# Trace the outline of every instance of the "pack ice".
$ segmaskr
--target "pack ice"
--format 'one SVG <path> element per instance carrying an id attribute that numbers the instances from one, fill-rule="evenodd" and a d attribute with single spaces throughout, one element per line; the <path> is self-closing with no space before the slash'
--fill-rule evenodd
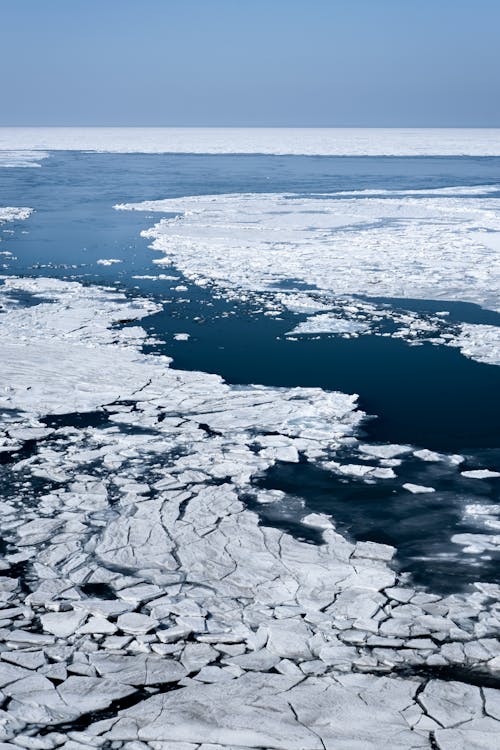
<path id="1" fill-rule="evenodd" d="M 227 290 L 276 292 L 284 283 L 305 282 L 315 291 L 301 294 L 327 304 L 344 298 L 341 314 L 347 322 L 339 326 L 338 314 L 313 316 L 292 333 L 325 332 L 347 334 L 371 329 L 381 319 L 380 307 L 352 297 L 413 298 L 470 302 L 500 313 L 500 194 L 498 186 L 462 186 L 429 190 L 381 191 L 351 191 L 305 197 L 293 194 L 232 194 L 181 198 L 118 205 L 114 208 L 176 214 L 175 218 L 164 218 L 142 234 L 152 240 L 152 248 L 164 254 L 157 262 L 161 265 L 173 264 L 195 283 L 208 280 Z M 449 326 L 443 317 L 433 316 L 428 321 L 413 313 L 399 316 L 397 335 L 412 341 L 416 338 L 459 347 L 465 355 L 496 365 L 500 360 L 500 340 L 497 327 L 486 325 Z M 287 295 L 280 291 L 278 299 L 287 307 Z M 294 309 L 294 294 L 290 295 L 290 309 Z"/>
<path id="2" fill-rule="evenodd" d="M 500 725 L 499 691 L 468 678 L 472 669 L 494 682 L 500 669 L 500 587 L 478 583 L 469 594 L 443 597 L 412 587 L 391 563 L 392 546 L 345 540 L 328 517 L 313 514 L 304 520 L 321 530 L 323 544 L 309 545 L 280 530 L 261 526 L 244 501 L 249 493 L 258 493 L 251 479 L 278 460 L 341 463 L 346 450 L 365 452 L 375 470 L 410 447 L 359 444 L 358 430 L 363 418 L 353 395 L 303 388 L 230 387 L 215 375 L 173 370 L 167 357 L 143 354 L 144 331 L 139 325 L 119 326 L 119 320 L 138 320 L 156 309 L 149 301 L 128 298 L 113 290 L 48 279 L 7 279 L 0 294 L 30 293 L 37 305 L 1 307 L 2 496 L 0 523 L 5 552 L 0 571 L 0 734 L 2 748 L 176 750 L 271 748 L 279 750 L 480 749 L 496 747 Z M 421 451 L 423 461 L 437 459 Z"/>

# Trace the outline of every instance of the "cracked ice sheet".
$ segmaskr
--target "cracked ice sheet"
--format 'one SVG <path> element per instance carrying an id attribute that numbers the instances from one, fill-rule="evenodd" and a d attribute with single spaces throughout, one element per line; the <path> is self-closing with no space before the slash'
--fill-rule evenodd
<path id="1" fill-rule="evenodd" d="M 24 310 L 8 310 L 2 317 L 2 344 L 14 347 L 0 365 L 8 379 L 4 405 L 11 409 L 6 434 L 38 435 L 37 453 L 12 461 L 15 492 L 3 496 L 0 521 L 2 538 L 9 542 L 0 583 L 0 687 L 11 700 L 1 714 L 1 740 L 28 735 L 51 748 L 70 741 L 93 746 L 115 740 L 119 748 L 140 739 L 142 750 L 158 750 L 158 743 L 218 743 L 221 747 L 332 748 L 431 748 L 431 731 L 467 748 L 499 724 L 495 690 L 488 697 L 488 718 L 479 717 L 480 689 L 436 680 L 417 697 L 422 678 L 397 678 L 397 669 L 451 665 L 500 670 L 498 586 L 478 584 L 467 596 L 439 597 L 405 586 L 388 563 L 395 551 L 386 545 L 349 542 L 323 522 L 323 545 L 308 545 L 277 529 L 260 527 L 257 516 L 245 508 L 238 496 L 252 489 L 251 478 L 272 464 L 281 449 L 300 449 L 310 459 L 335 459 L 336 450 L 359 446 L 355 435 L 362 416 L 353 397 L 314 389 L 232 388 L 216 376 L 172 370 L 167 359 L 139 353 L 146 334 L 138 327 L 132 336 L 110 327 L 117 320 L 143 317 L 152 308 L 147 301 L 127 299 L 118 292 L 52 280 L 10 279 L 5 290 L 26 290 L 52 300 Z M 61 414 L 75 408 L 77 386 L 86 381 L 85 408 L 105 407 L 110 420 L 102 427 L 62 427 L 44 432 L 38 418 L 54 408 Z M 61 344 L 68 350 L 67 360 L 44 358 L 44 370 L 38 370 L 40 351 Z M 70 724 L 77 716 L 105 708 L 112 719 L 87 718 L 87 728 Z M 463 726 L 457 723 L 455 705 L 465 690 L 470 707 Z M 29 592 L 22 591 L 14 565 L 22 561 Z M 109 404 L 116 373 L 120 373 L 119 403 Z M 30 482 L 48 476 L 52 483 L 38 491 Z M 405 453 L 407 446 L 388 446 L 381 455 Z M 97 598 L 86 586 L 105 587 Z M 145 701 L 141 688 L 158 693 Z M 30 395 L 42 375 L 45 386 Z M 123 698 L 133 706 L 119 710 Z M 268 435 L 274 433 L 276 453 Z"/>
<path id="2" fill-rule="evenodd" d="M 1 316 L 0 343 L 2 350 L 2 374 L 3 390 L 0 396 L 0 407 L 20 409 L 39 415 L 77 411 L 89 411 L 104 403 L 114 401 L 141 388 L 147 382 L 141 364 L 145 360 L 131 344 L 143 340 L 142 329 L 132 327 L 111 330 L 109 326 L 122 320 L 140 318 L 152 313 L 158 308 L 147 300 L 127 301 L 125 296 L 106 289 L 95 290 L 93 305 L 87 304 L 85 289 L 80 283 L 69 284 L 55 280 L 5 279 L 2 289 L 29 292 L 41 298 L 56 296 L 60 304 L 42 303 L 28 310 L 13 310 Z M 112 343 L 121 343 L 120 349 L 107 346 Z M 118 364 L 120 368 L 120 379 L 115 378 Z M 38 372 L 38 377 L 34 382 L 31 372 Z"/>
<path id="3" fill-rule="evenodd" d="M 116 205 L 120 209 L 177 213 L 176 218 L 164 219 L 142 234 L 152 240 L 152 248 L 165 254 L 159 263 L 172 263 L 193 281 L 208 280 L 230 290 L 268 291 L 285 280 L 306 282 L 323 295 L 361 295 L 379 297 L 461 300 L 499 311 L 500 271 L 500 201 L 497 188 L 475 186 L 429 190 L 366 192 L 306 197 L 289 194 L 233 194 L 191 197 Z M 460 333 L 438 341 L 461 347 L 465 355 L 492 362 L 500 359 L 500 340 L 491 326 L 464 325 Z"/>

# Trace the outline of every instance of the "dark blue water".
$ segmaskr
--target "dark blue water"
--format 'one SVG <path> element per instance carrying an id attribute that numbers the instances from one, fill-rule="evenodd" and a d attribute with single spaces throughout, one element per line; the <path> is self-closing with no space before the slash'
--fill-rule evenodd
<path id="1" fill-rule="evenodd" d="M 219 373 L 230 383 L 256 383 L 281 386 L 312 386 L 359 393 L 361 408 L 375 417 L 364 425 L 367 440 L 404 443 L 468 455 L 470 469 L 498 463 L 500 411 L 500 369 L 468 360 L 453 349 L 428 345 L 412 347 L 397 339 L 369 336 L 352 339 L 319 338 L 288 341 L 283 334 L 301 319 L 290 315 L 279 321 L 262 316 L 250 302 L 244 305 L 213 298 L 210 290 L 189 286 L 188 292 L 177 292 L 172 288 L 179 283 L 132 278 L 137 275 L 158 275 L 158 269 L 140 231 L 158 220 L 160 215 L 113 211 L 114 203 L 190 195 L 233 192 L 291 192 L 303 194 L 368 189 L 431 189 L 450 186 L 498 184 L 500 158 L 376 158 L 82 154 L 58 152 L 43 162 L 42 169 L 0 169 L 0 205 L 27 205 L 37 212 L 28 220 L 14 226 L 14 235 L 0 231 L 0 251 L 12 251 L 17 259 L 2 258 L 7 273 L 75 278 L 88 283 L 105 283 L 166 301 L 163 311 L 144 322 L 149 329 L 165 339 L 166 344 L 153 348 L 171 354 L 177 367 Z M 354 537 L 389 542 L 398 545 L 400 562 L 423 582 L 489 580 L 500 578 L 499 560 L 457 559 L 457 547 L 449 542 L 452 534 L 464 531 L 463 504 L 477 498 L 488 504 L 498 499 L 498 481 L 468 482 L 437 472 L 420 478 L 440 490 L 433 496 L 411 495 L 401 490 L 402 481 L 415 481 L 416 474 L 433 470 L 406 464 L 397 482 L 379 482 L 376 487 L 345 478 L 341 481 L 304 463 L 294 467 L 279 466 L 260 480 L 266 486 L 282 488 L 305 499 L 309 509 L 331 512 L 343 529 Z M 498 324 L 499 316 L 471 304 L 399 299 L 379 301 L 422 313 L 449 310 L 449 320 Z M 282 524 L 294 533 L 306 533 L 295 515 L 261 507 L 263 523 Z M 118 258 L 124 262 L 106 268 L 95 263 L 99 258 Z M 180 331 L 192 334 L 188 342 L 174 342 L 172 334 Z"/>

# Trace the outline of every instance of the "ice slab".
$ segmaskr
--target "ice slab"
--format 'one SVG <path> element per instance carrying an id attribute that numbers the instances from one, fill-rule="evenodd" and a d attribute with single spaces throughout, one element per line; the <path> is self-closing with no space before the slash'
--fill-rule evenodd
<path id="1" fill-rule="evenodd" d="M 343 334 L 357 334 L 368 331 L 369 327 L 366 323 L 350 320 L 333 315 L 327 314 L 320 314 L 322 315 L 310 316 L 307 320 L 302 322 L 285 335 L 313 334 L 320 333 Z"/>

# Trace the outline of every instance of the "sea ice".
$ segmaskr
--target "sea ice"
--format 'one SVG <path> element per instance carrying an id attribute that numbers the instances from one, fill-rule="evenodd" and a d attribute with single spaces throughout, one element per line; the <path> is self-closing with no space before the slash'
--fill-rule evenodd
<path id="1" fill-rule="evenodd" d="M 344 334 L 357 334 L 369 330 L 369 326 L 365 323 L 353 320 L 348 320 L 335 315 L 325 314 L 310 317 L 299 324 L 285 335 L 295 335 L 321 333 Z"/>
<path id="2" fill-rule="evenodd" d="M 415 494 L 430 493 L 435 492 L 435 488 L 431 487 L 424 486 L 411 483 L 405 483 L 401 486 L 409 492 Z"/>
<path id="3" fill-rule="evenodd" d="M 6 222 L 17 221 L 26 219 L 30 216 L 34 209 L 23 207 L 0 207 L 0 225 Z"/>
<path id="4" fill-rule="evenodd" d="M 495 478 L 500 477 L 500 472 L 487 469 L 477 469 L 475 470 L 470 470 L 462 471 L 461 475 L 467 478 L 478 479 L 484 479 Z"/>
<path id="5" fill-rule="evenodd" d="M 0 532 L 9 545 L 0 581 L 0 685 L 6 697 L 0 723 L 3 741 L 26 737 L 21 744 L 29 748 L 120 746 L 140 750 L 253 747 L 321 750 L 326 747 L 412 750 L 437 746 L 432 733 L 457 747 L 473 747 L 478 737 L 492 738 L 499 725 L 495 700 L 488 695 L 488 725 L 478 712 L 480 689 L 458 681 L 428 680 L 424 673 L 434 664 L 496 672 L 500 669 L 498 588 L 479 583 L 471 593 L 443 597 L 405 586 L 390 562 L 396 550 L 388 545 L 346 540 L 323 515 L 309 514 L 304 520 L 321 530 L 322 545 L 307 544 L 278 528 L 264 527 L 242 500 L 256 490 L 252 480 L 274 464 L 284 450 L 313 462 L 359 467 L 345 462 L 346 451 L 369 458 L 373 472 L 389 469 L 380 463 L 412 451 L 411 446 L 359 445 L 357 434 L 363 418 L 354 396 L 311 388 L 231 387 L 214 375 L 172 369 L 170 359 L 142 353 L 146 332 L 137 325 L 132 338 L 115 325 L 120 319 L 140 319 L 157 309 L 150 301 L 131 299 L 116 291 L 49 279 L 8 279 L 0 292 L 26 291 L 45 300 L 32 307 L 6 308 L 2 314 L 1 403 L 12 417 L 1 426 L 22 438 L 36 434 L 36 451 L 27 456 L 9 450 L 2 471 L 15 488 L 1 500 Z M 73 411 L 95 412 L 103 420 L 79 425 L 70 418 Z M 69 416 L 47 434 L 40 418 L 55 414 Z M 105 720 L 91 713 L 106 709 Z"/>
<path id="6" fill-rule="evenodd" d="M 353 191 L 345 194 L 304 197 L 292 194 L 232 194 L 190 197 L 116 205 L 117 209 L 175 213 L 175 218 L 164 218 L 142 234 L 152 240 L 152 248 L 164 254 L 160 262 L 174 264 L 189 280 L 215 283 L 229 294 L 265 291 L 287 308 L 287 294 L 277 290 L 284 280 L 305 282 L 316 289 L 312 304 L 332 309 L 332 300 L 359 295 L 369 297 L 434 299 L 471 302 L 499 312 L 500 256 L 496 247 L 500 233 L 500 194 L 495 186 L 461 186 L 435 190 Z M 441 316 L 381 312 L 376 306 L 358 303 L 358 314 L 343 310 L 316 315 L 301 323 L 287 335 L 328 332 L 351 336 L 368 331 L 376 321 L 392 317 L 400 327 L 391 335 L 415 342 L 425 339 L 437 344 L 459 347 L 464 355 L 493 364 L 500 362 L 499 328 L 491 325 L 453 324 Z M 297 311 L 297 290 L 291 290 L 289 310 Z"/>
<path id="7" fill-rule="evenodd" d="M 123 262 L 121 261 L 123 260 L 112 258 L 108 258 L 110 259 L 100 259 L 96 261 L 97 264 L 105 266 L 109 266 Z"/>
<path id="8" fill-rule="evenodd" d="M 0 131 L 0 149 L 12 154 L 20 150 L 71 150 L 128 153 L 238 153 L 336 155 L 411 155 L 415 156 L 436 155 L 440 156 L 453 155 L 489 156 L 500 155 L 500 129 L 474 128 L 294 128 L 172 128 L 60 127 L 56 128 L 2 127 Z"/>

